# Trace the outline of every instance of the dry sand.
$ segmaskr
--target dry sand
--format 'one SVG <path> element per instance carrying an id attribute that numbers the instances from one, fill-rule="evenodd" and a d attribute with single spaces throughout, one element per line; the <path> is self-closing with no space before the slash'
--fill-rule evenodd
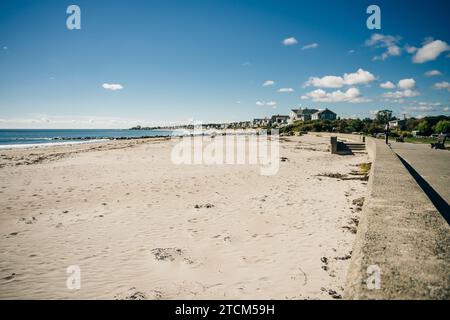
<path id="1" fill-rule="evenodd" d="M 98 144 L 19 150 L 0 150 L 0 200 L 2 207 L 0 218 L 0 298 L 63 299 L 94 298 L 117 299 L 174 299 L 178 298 L 209 299 L 323 299 L 338 298 L 342 293 L 359 214 L 357 205 L 352 204 L 353 200 L 364 197 L 367 182 L 318 176 L 324 173 L 349 174 L 359 163 L 368 162 L 368 155 L 341 156 L 328 153 L 328 138 L 307 135 L 282 139 L 280 156 L 286 158 L 280 165 L 278 175 L 262 177 L 256 165 L 173 165 L 169 157 L 174 143 L 165 139 L 118 141 Z M 81 270 L 81 290 L 69 290 L 66 286 L 67 268 L 77 264 Z"/>

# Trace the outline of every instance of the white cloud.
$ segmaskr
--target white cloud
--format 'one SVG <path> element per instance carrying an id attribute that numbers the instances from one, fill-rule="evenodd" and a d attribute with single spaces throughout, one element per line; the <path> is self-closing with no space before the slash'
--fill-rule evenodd
<path id="1" fill-rule="evenodd" d="M 342 77 L 338 76 L 325 76 L 321 78 L 317 77 L 310 77 L 308 81 L 304 84 L 305 87 L 312 86 L 316 87 L 329 88 L 340 88 L 344 86 L 344 81 Z"/>
<path id="2" fill-rule="evenodd" d="M 437 59 L 440 54 L 442 53 L 450 50 L 450 46 L 444 41 L 439 40 L 435 40 L 425 44 L 419 49 L 417 51 L 413 57 L 413 62 L 416 63 L 423 63 Z"/>
<path id="3" fill-rule="evenodd" d="M 348 74 L 344 74 L 344 83 L 347 85 L 351 85 L 366 84 L 371 82 L 375 80 L 375 76 L 371 73 L 360 68 L 356 71 L 358 72 Z"/>
<path id="4" fill-rule="evenodd" d="M 429 111 L 435 109 L 431 106 L 412 106 L 408 107 L 404 107 L 402 108 L 403 110 L 418 111 Z"/>
<path id="5" fill-rule="evenodd" d="M 353 49 L 350 50 L 346 53 L 350 54 L 354 54 L 356 51 Z"/>
<path id="6" fill-rule="evenodd" d="M 378 48 L 385 48 L 385 52 L 380 55 L 373 58 L 373 60 L 384 60 L 391 56 L 397 56 L 401 55 L 401 49 L 398 45 L 401 38 L 398 36 L 385 35 L 377 33 L 375 33 L 365 42 L 366 46 Z"/>
<path id="7" fill-rule="evenodd" d="M 370 101 L 370 100 L 362 96 L 359 90 L 354 87 L 352 87 L 344 91 L 339 90 L 328 93 L 321 89 L 317 89 L 301 97 L 302 100 L 310 99 L 315 102 L 344 102 L 357 103 L 366 102 Z"/>
<path id="8" fill-rule="evenodd" d="M 413 46 L 407 45 L 406 44 L 405 49 L 408 52 L 406 53 L 412 54 L 416 52 L 419 49 Z"/>
<path id="9" fill-rule="evenodd" d="M 107 90 L 111 90 L 114 91 L 123 89 L 123 86 L 120 84 L 114 84 L 104 83 L 102 86 L 103 88 Z"/>
<path id="10" fill-rule="evenodd" d="M 420 95 L 420 92 L 407 89 L 407 90 L 391 92 L 387 92 L 383 94 L 384 99 L 385 98 L 394 99 L 399 99 L 413 97 Z"/>
<path id="11" fill-rule="evenodd" d="M 408 79 L 403 79 L 399 81 L 397 85 L 399 89 L 401 89 L 405 90 L 414 88 L 416 84 L 416 81 L 414 79 L 410 78 Z"/>
<path id="12" fill-rule="evenodd" d="M 396 46 L 390 46 L 392 47 L 388 47 L 386 53 L 385 51 L 382 55 L 373 57 L 373 60 L 380 60 L 384 61 L 386 59 L 391 56 L 398 56 L 401 54 L 401 50 L 400 47 Z"/>
<path id="13" fill-rule="evenodd" d="M 428 105 L 429 106 L 439 106 L 442 104 L 439 102 L 418 102 L 419 105 L 424 106 Z"/>
<path id="14" fill-rule="evenodd" d="M 304 87 L 312 86 L 322 88 L 340 88 L 346 85 L 353 86 L 351 85 L 365 84 L 369 83 L 375 80 L 375 76 L 371 73 L 360 68 L 354 73 L 349 74 L 345 73 L 342 77 L 340 76 L 325 76 L 321 78 L 317 77 L 310 77 L 308 81 L 304 85 Z"/>
<path id="15" fill-rule="evenodd" d="M 272 80 L 266 80 L 263 84 L 262 86 L 266 87 L 267 86 L 271 86 L 275 84 L 276 83 Z"/>
<path id="16" fill-rule="evenodd" d="M 268 102 L 259 100 L 257 102 L 256 100 L 256 105 L 259 106 L 263 106 L 276 107 L 277 103 L 276 101 L 266 101 Z"/>
<path id="17" fill-rule="evenodd" d="M 443 112 L 447 112 L 450 108 L 446 105 L 442 105 L 442 103 L 440 102 L 415 101 L 411 101 L 406 105 L 402 107 L 402 110 L 411 115 L 416 115 L 418 112 L 423 115 L 438 114 Z"/>
<path id="18" fill-rule="evenodd" d="M 302 50 L 313 49 L 318 47 L 318 44 L 316 43 L 313 43 L 306 45 L 302 47 Z"/>
<path id="19" fill-rule="evenodd" d="M 436 83 L 432 86 L 436 89 L 440 89 L 439 90 L 445 89 L 449 91 L 450 91 L 450 83 L 446 81 L 444 81 L 442 82 Z"/>
<path id="20" fill-rule="evenodd" d="M 292 88 L 281 88 L 277 91 L 280 92 L 292 92 L 295 90 Z"/>
<path id="21" fill-rule="evenodd" d="M 299 42 L 293 37 L 289 37 L 291 38 L 287 38 L 282 41 L 283 45 L 288 46 L 297 44 Z"/>
<path id="22" fill-rule="evenodd" d="M 365 44 L 367 46 L 388 47 L 396 44 L 400 41 L 400 37 L 397 36 L 385 35 L 377 33 L 373 33 L 370 39 L 366 40 Z"/>
<path id="23" fill-rule="evenodd" d="M 429 77 L 434 76 L 438 76 L 443 74 L 440 71 L 436 70 L 431 70 L 426 72 L 425 73 L 424 75 Z"/>
<path id="24" fill-rule="evenodd" d="M 386 89 L 394 89 L 396 87 L 395 84 L 390 81 L 386 81 L 388 82 L 382 83 L 381 82 L 380 87 Z"/>

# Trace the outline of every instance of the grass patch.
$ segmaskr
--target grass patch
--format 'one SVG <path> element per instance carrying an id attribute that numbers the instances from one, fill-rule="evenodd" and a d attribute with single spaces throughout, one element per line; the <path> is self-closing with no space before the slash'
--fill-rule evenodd
<path id="1" fill-rule="evenodd" d="M 428 144 L 437 142 L 437 138 L 425 137 L 406 137 L 405 136 L 404 141 L 409 143 L 424 144 Z M 446 147 L 450 147 L 450 143 L 447 138 L 447 140 L 445 144 Z"/>
<path id="2" fill-rule="evenodd" d="M 371 163 L 362 163 L 358 165 L 359 168 L 361 173 L 364 174 L 368 174 L 371 168 Z"/>

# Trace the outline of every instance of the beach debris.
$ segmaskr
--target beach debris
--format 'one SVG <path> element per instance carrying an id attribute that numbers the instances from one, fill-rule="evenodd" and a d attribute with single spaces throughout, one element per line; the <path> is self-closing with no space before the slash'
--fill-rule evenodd
<path id="1" fill-rule="evenodd" d="M 295 149 L 299 150 L 314 151 L 322 151 L 320 152 L 324 151 L 323 152 L 327 151 L 328 153 L 328 150 L 316 148 L 314 147 L 295 147 Z"/>
<path id="2" fill-rule="evenodd" d="M 331 178 L 342 179 L 348 176 L 346 174 L 336 173 L 321 173 L 323 174 L 319 174 L 315 176 L 327 177 Z"/>
<path id="3" fill-rule="evenodd" d="M 131 296 L 125 297 L 126 300 L 146 300 L 147 298 L 145 294 L 139 291 L 134 292 Z"/>
<path id="4" fill-rule="evenodd" d="M 341 257 L 334 257 L 334 260 L 346 260 L 351 259 L 352 255 L 350 254 L 351 253 L 347 254 Z"/>
<path id="5" fill-rule="evenodd" d="M 152 250 L 151 251 L 157 260 L 164 261 L 174 261 L 175 257 L 173 256 L 179 256 L 183 253 L 181 249 L 177 248 L 156 248 Z"/>
<path id="6" fill-rule="evenodd" d="M 183 258 L 184 252 L 182 249 L 176 248 L 156 248 L 152 250 L 151 251 L 153 255 L 154 255 L 156 260 L 161 261 L 169 261 L 173 262 L 176 260 L 181 260 L 189 264 L 192 264 L 193 262 L 190 258 L 184 257 Z"/>
<path id="7" fill-rule="evenodd" d="M 285 162 L 289 160 L 288 159 L 287 157 L 282 157 L 280 158 L 281 162 Z"/>
<path id="8" fill-rule="evenodd" d="M 357 232 L 357 227 L 349 225 L 345 226 L 342 227 L 342 228 L 347 230 L 351 232 L 352 234 L 356 234 Z"/>
<path id="9" fill-rule="evenodd" d="M 361 211 L 365 200 L 365 197 L 359 197 L 361 198 L 354 199 L 352 202 L 352 204 L 356 206 L 356 211 Z"/>
<path id="10" fill-rule="evenodd" d="M 207 203 L 202 205 L 196 204 L 195 203 L 194 208 L 198 209 L 203 208 L 213 208 L 214 206 L 214 205 L 210 203 Z"/>
<path id="11" fill-rule="evenodd" d="M 372 163 L 368 162 L 370 163 L 362 163 L 358 165 L 359 168 L 362 173 L 367 174 L 368 174 L 371 168 Z"/>
<path id="12" fill-rule="evenodd" d="M 324 271 L 328 271 L 329 270 L 328 263 L 328 259 L 327 257 L 323 257 L 320 259 L 323 264 L 325 264 L 321 267 Z"/>
<path id="13" fill-rule="evenodd" d="M 327 293 L 334 299 L 342 299 L 342 296 L 339 294 L 334 290 L 330 289 L 327 289 L 323 287 L 321 289 L 322 291 Z"/>
<path id="14" fill-rule="evenodd" d="M 338 256 L 333 258 L 336 260 L 346 260 L 351 259 L 352 253 L 352 251 L 348 252 L 350 253 L 344 255 L 344 256 L 340 257 Z"/>
<path id="15" fill-rule="evenodd" d="M 342 180 L 356 180 L 367 181 L 369 178 L 370 177 L 366 174 L 363 175 L 359 174 L 358 175 L 349 177 L 347 174 L 335 173 L 322 173 L 315 176 L 321 177 L 325 177 L 334 178 Z"/>
<path id="16" fill-rule="evenodd" d="M 126 293 L 119 295 L 114 296 L 114 299 L 119 300 L 148 300 L 152 299 L 153 300 L 157 300 L 161 299 L 163 295 L 161 291 L 157 290 L 152 290 L 150 294 L 147 294 L 144 292 L 137 290 L 136 287 L 132 287 Z"/>

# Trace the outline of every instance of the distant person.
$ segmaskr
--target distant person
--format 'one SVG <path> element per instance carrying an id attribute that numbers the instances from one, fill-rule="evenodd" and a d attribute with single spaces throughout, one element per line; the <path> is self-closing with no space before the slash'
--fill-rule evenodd
<path id="1" fill-rule="evenodd" d="M 385 143 L 388 144 L 389 142 L 389 137 L 390 129 L 389 124 L 388 122 L 385 126 L 385 131 L 384 129 L 385 137 Z"/>

